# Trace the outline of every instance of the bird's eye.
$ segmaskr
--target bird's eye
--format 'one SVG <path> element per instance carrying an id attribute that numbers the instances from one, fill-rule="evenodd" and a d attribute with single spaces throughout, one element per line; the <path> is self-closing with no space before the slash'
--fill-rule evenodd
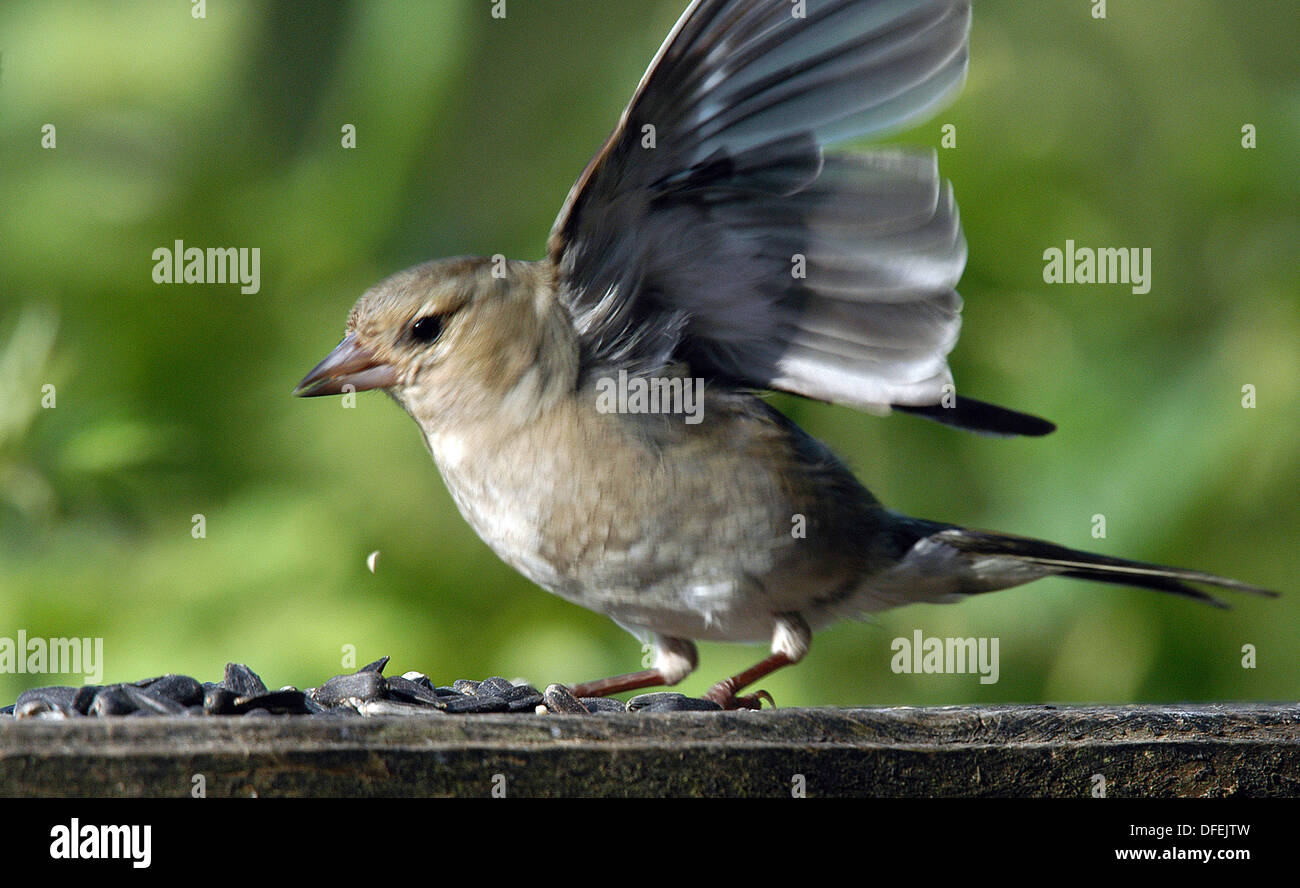
<path id="1" fill-rule="evenodd" d="M 411 324 L 410 331 L 411 337 L 417 341 L 427 343 L 436 340 L 443 330 L 443 320 L 441 316 L 435 315 L 428 315 L 417 319 Z"/>

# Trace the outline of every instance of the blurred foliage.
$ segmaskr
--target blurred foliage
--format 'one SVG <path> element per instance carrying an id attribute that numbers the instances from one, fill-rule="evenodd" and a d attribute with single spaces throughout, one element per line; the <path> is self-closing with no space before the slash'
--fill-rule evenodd
<path id="1" fill-rule="evenodd" d="M 611 126 L 685 0 L 509 0 L 506 19 L 493 20 L 489 2 L 211 3 L 197 22 L 185 3 L 49 1 L 0 5 L 0 636 L 104 636 L 107 681 L 178 671 L 214 679 L 228 659 L 250 663 L 273 685 L 315 683 L 340 670 L 343 646 L 448 680 L 492 674 L 572 681 L 639 668 L 638 644 L 609 621 L 539 591 L 498 561 L 458 515 L 409 419 L 380 395 L 363 395 L 349 411 L 337 399 L 293 400 L 291 387 L 336 341 L 353 299 L 385 274 L 434 256 L 468 253 L 537 257 L 566 190 Z M 982 439 L 906 417 L 885 420 L 785 397 L 775 401 L 846 457 L 883 501 L 911 514 L 1038 536 L 1118 555 L 1203 568 L 1285 590 L 1277 602 L 1237 597 L 1228 613 L 1145 592 L 1052 579 L 952 606 L 916 606 L 820 633 L 806 662 L 763 682 L 781 704 L 1293 699 L 1300 693 L 1296 582 L 1300 416 L 1297 18 L 1290 0 L 1109 3 L 1109 19 L 1093 21 L 1088 2 L 978 2 L 968 86 L 954 106 L 895 141 L 938 147 L 942 123 L 955 124 L 958 142 L 939 157 L 956 190 L 970 246 L 964 332 L 952 362 L 963 392 L 1054 418 L 1061 430 L 1042 441 Z M 1081 245 L 1152 247 L 1154 287 L 1144 296 L 1122 286 L 1045 286 L 1042 251 L 1069 238 Z M 236 285 L 155 285 L 151 252 L 180 238 L 190 245 L 260 247 L 261 292 L 244 296 Z M 1002 677 L 893 675 L 889 641 L 919 628 L 928 636 L 998 636 Z M 707 644 L 688 693 L 755 661 L 763 648 Z M 81 683 L 80 676 L 0 675 L 0 701 L 36 684 Z M 1258 647 L 1258 669 L 1241 668 L 1242 645 Z M 357 148 L 339 146 L 343 124 L 356 125 Z M 1108 537 L 1092 539 L 1092 515 L 1106 515 Z M 1258 148 L 1240 146 L 1245 123 L 1257 127 Z M 1245 384 L 1257 387 L 1258 408 L 1240 406 Z M 44 124 L 56 126 L 57 148 L 41 148 Z M 190 536 L 195 514 L 206 518 L 206 539 Z"/>

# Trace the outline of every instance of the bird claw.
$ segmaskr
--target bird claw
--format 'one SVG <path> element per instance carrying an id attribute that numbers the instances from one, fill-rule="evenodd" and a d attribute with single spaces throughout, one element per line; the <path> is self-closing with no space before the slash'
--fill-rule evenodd
<path id="1" fill-rule="evenodd" d="M 770 707 L 775 708 L 776 704 L 770 693 L 764 690 L 759 690 L 751 694 L 741 696 L 737 696 L 733 685 L 730 680 L 720 682 L 705 694 L 704 698 L 716 703 L 724 710 L 736 710 L 740 709 L 757 710 L 762 709 L 762 701 L 766 700 Z"/>

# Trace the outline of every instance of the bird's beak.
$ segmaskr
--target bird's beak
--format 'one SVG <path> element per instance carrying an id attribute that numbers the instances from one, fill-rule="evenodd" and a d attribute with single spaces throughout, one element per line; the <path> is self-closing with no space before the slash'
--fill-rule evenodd
<path id="1" fill-rule="evenodd" d="M 354 392 L 393 386 L 398 382 L 396 370 L 390 365 L 379 362 L 369 350 L 358 345 L 353 334 L 349 334 L 314 368 L 305 376 L 295 389 L 294 394 L 303 397 L 342 394 L 345 386 L 351 386 Z"/>

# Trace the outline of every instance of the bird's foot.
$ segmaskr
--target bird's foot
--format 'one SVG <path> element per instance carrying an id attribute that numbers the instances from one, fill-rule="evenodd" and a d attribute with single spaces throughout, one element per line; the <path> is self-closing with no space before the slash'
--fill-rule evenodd
<path id="1" fill-rule="evenodd" d="M 766 700 L 770 707 L 776 708 L 773 697 L 766 690 L 760 690 L 744 696 L 737 696 L 733 678 L 715 684 L 703 697 L 716 703 L 724 710 L 736 710 L 741 709 L 758 710 L 762 708 L 762 701 Z"/>

